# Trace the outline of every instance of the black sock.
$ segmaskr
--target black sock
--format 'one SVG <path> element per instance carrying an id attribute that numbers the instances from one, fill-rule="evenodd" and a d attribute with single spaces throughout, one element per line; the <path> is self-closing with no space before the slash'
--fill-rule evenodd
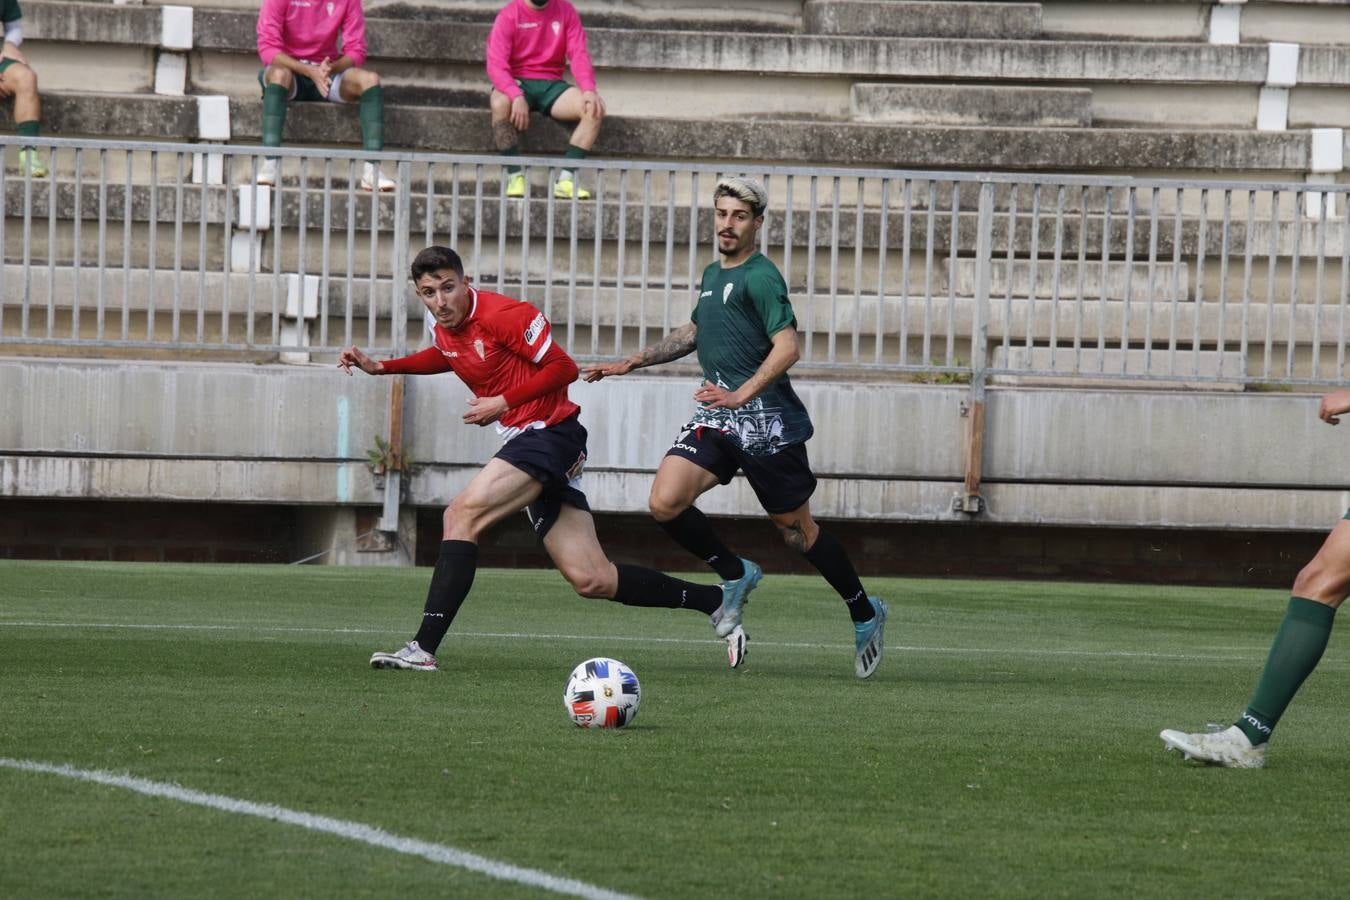
<path id="1" fill-rule="evenodd" d="M 440 554 L 435 567 L 424 610 L 423 620 L 415 639 L 423 650 L 434 655 L 470 589 L 476 573 L 477 545 L 468 541 L 445 540 L 441 542 Z"/>
<path id="2" fill-rule="evenodd" d="M 614 600 L 627 605 L 640 607 L 689 608 L 711 615 L 722 604 L 722 592 L 720 586 L 698 584 L 677 579 L 660 572 L 640 566 L 617 564 L 618 584 Z"/>
<path id="3" fill-rule="evenodd" d="M 821 529 L 812 547 L 803 553 L 804 557 L 815 567 L 844 600 L 854 623 L 871 620 L 875 613 L 857 574 L 844 548 L 829 534 Z"/>
<path id="4" fill-rule="evenodd" d="M 697 508 L 691 506 L 669 521 L 659 523 L 663 530 L 682 547 L 702 560 L 715 570 L 724 581 L 739 579 L 744 575 L 744 567 L 740 558 L 722 543 L 713 530 L 710 522 Z"/>

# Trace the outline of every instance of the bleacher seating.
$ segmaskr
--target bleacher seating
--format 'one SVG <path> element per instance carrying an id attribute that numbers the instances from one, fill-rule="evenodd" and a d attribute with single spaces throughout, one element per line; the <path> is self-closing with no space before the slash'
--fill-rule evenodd
<path id="1" fill-rule="evenodd" d="M 691 3 L 655 10 L 608 2 L 580 3 L 610 111 L 598 150 L 605 157 L 726 163 L 738 167 L 778 164 L 983 171 L 987 170 L 1302 181 L 1319 168 L 1311 127 L 1336 128 L 1350 113 L 1350 45 L 1301 45 L 1284 130 L 1257 129 L 1261 93 L 1269 89 L 1272 53 L 1266 42 L 1338 37 L 1350 23 L 1350 7 L 1314 3 L 1245 3 L 1238 43 L 1210 43 L 1214 3 L 1148 3 L 1145 10 L 1119 3 L 935 3 L 900 0 L 809 0 L 805 4 L 765 3 L 747 11 Z M 41 77 L 46 135 L 257 142 L 260 116 L 252 2 L 191 3 L 190 50 L 167 38 L 168 18 L 160 7 L 50 0 L 27 0 L 29 50 Z M 482 63 L 487 29 L 499 3 L 470 2 L 427 7 L 368 5 L 371 62 L 387 84 L 386 140 L 389 148 L 492 154 Z M 287 145 L 355 146 L 355 108 L 297 103 L 287 117 Z M 771 242 L 800 248 L 789 275 L 798 294 L 848 289 L 852 273 L 818 268 L 810 285 L 802 262 L 809 237 L 803 216 L 786 239 L 782 223 L 770 222 Z M 464 206 L 452 218 L 448 183 L 437 183 L 431 213 L 415 175 L 412 222 L 434 219 L 441 231 L 469 232 L 473 213 Z M 1187 256 L 1174 265 L 1165 237 L 1160 259 L 1168 290 L 1192 297 L 1196 287 L 1185 271 L 1200 228 L 1195 209 L 1185 209 L 1181 224 Z M 965 305 L 974 290 L 970 260 L 939 260 L 931 274 L 930 289 Z M 289 239 L 253 248 L 262 270 L 315 272 L 318 262 Z M 148 175 L 137 170 L 132 261 L 147 284 L 163 277 L 147 272 Z M 605 271 L 614 269 L 616 202 L 610 197 L 579 212 L 579 239 L 593 239 L 596 213 L 604 217 Z M 51 279 L 73 278 L 68 199 L 57 203 Z M 1123 267 L 1102 279 L 1093 264 L 1101 247 L 1095 235 L 1085 264 L 1087 295 L 1120 298 Z M 278 225 L 293 230 L 301 215 L 296 167 L 288 164 L 280 191 Z M 566 140 L 561 127 L 535 127 L 525 139 L 526 152 L 555 154 Z M 1000 273 L 993 287 L 1024 303 L 1031 292 L 1030 266 L 1020 262 L 1009 287 Z M 227 272 L 226 244 L 213 230 L 201 268 Z M 172 208 L 161 201 L 156 212 L 158 259 L 167 259 Z M 228 138 L 203 113 L 207 97 L 226 97 Z M 223 187 L 208 186 L 208 228 L 223 228 Z M 23 211 L 22 185 L 11 180 L 4 194 L 7 216 Z M 181 63 L 183 96 L 165 93 L 166 71 Z M 958 229 L 964 237 L 974 227 L 974 198 L 966 195 Z M 528 231 L 538 249 L 547 226 L 539 216 L 511 232 Z M 876 195 L 863 197 L 867 233 L 880 220 Z M 886 316 L 871 316 L 865 329 L 903 318 L 888 300 Z M 847 215 L 841 223 L 840 249 L 850 250 L 854 233 Z M 336 308 L 347 301 L 345 284 L 335 282 L 327 299 Z M 490 203 L 480 219 L 485 231 L 496 229 L 496 207 Z M 688 215 L 675 223 L 675 242 L 688 242 Z M 939 255 L 948 239 L 945 213 L 935 231 Z M 45 261 L 45 235 L 38 235 L 32 259 Z M 37 208 L 45 216 L 45 185 L 34 185 Z M 90 55 L 101 60 L 97 83 L 87 75 Z M 19 228 L 4 236 L 11 264 Z M 1230 329 L 1204 312 L 1209 333 Z M 1044 299 L 1049 279 L 1041 271 L 1035 295 Z M 1107 251 L 1119 258 L 1123 240 L 1113 235 Z M 489 271 L 498 261 L 489 247 L 480 261 Z M 828 328 L 818 309 L 803 320 Z M 1094 198 L 1087 213 L 1100 216 L 1102 200 Z M 1135 261 L 1148 250 L 1136 235 Z M 307 221 L 319 221 L 311 194 Z M 892 243 L 901 223 L 890 213 Z M 1070 220 L 1065 245 L 1078 240 Z M 596 314 L 620 305 L 606 298 Z M 208 290 L 224 292 L 225 275 Z M 919 188 L 914 209 L 928 203 Z M 352 272 L 370 275 L 355 259 Z"/>
<path id="2" fill-rule="evenodd" d="M 1210 172 L 1300 178 L 1311 168 L 1309 132 L 1313 113 L 1350 91 L 1350 46 L 1302 46 L 1287 120 L 1296 130 L 1256 131 L 1259 91 L 1267 84 L 1269 52 L 1265 43 L 1212 44 L 1199 40 L 1125 40 L 1045 33 L 1044 24 L 1057 4 L 1036 4 L 875 2 L 871 0 L 810 0 L 794 33 L 783 33 L 781 22 L 729 17 L 651 19 L 600 4 L 584 10 L 591 29 L 591 50 L 612 109 L 599 152 L 619 158 L 742 159 L 792 164 L 821 163 L 890 167 L 1151 173 Z M 50 98 L 46 127 L 50 134 L 164 136 L 186 124 L 176 103 L 151 94 L 159 35 L 156 8 L 32 0 L 25 7 L 45 95 Z M 416 10 L 374 7 L 369 14 L 371 61 L 388 86 L 389 146 L 455 152 L 492 152 L 481 63 L 492 6 L 477 4 Z M 186 67 L 189 93 L 231 96 L 231 139 L 255 141 L 259 122 L 253 10 L 196 7 Z M 288 118 L 291 141 L 333 144 L 346 111 L 307 105 Z M 95 87 L 81 68 L 60 63 L 87 44 L 111 61 Z M 531 132 L 526 149 L 552 153 L 562 147 L 563 130 Z M 145 91 L 135 111 L 104 111 L 109 92 Z M 1048 115 L 1035 107 L 1046 102 L 1068 104 L 1066 113 Z M 709 119 L 740 122 L 738 129 L 701 127 Z M 1068 86 L 1074 95 L 1025 89 Z"/>

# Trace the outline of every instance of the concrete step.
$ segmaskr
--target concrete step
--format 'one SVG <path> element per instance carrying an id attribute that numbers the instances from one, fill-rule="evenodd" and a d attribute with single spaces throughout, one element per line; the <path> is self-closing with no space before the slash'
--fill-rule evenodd
<path id="1" fill-rule="evenodd" d="M 737 161 L 741 167 L 750 159 L 789 164 L 846 160 L 855 165 L 894 168 L 1083 172 L 1092 171 L 1197 171 L 1306 173 L 1311 165 L 1311 132 L 1305 131 L 1268 132 L 1153 129 L 1036 128 L 866 124 L 835 121 L 743 118 L 730 128 L 705 120 L 611 115 L 606 118 L 600 144 L 607 156 L 636 159 L 688 159 Z M 388 145 L 487 155 L 495 152 L 487 109 L 435 109 L 387 106 L 385 132 Z M 324 142 L 349 133 L 355 143 L 359 134 L 354 111 L 314 103 L 294 107 L 287 119 L 287 139 L 298 142 Z M 561 154 L 569 134 L 551 122 L 532 129 L 521 144 L 526 153 Z M 233 130 L 237 141 L 258 139 L 261 105 L 255 101 L 231 101 Z"/>
<path id="2" fill-rule="evenodd" d="M 1076 259 L 1061 262 L 1059 282 L 1055 282 L 1053 261 L 1043 260 L 1033 265 L 1026 259 L 1014 260 L 1011 275 L 1005 259 L 995 259 L 991 267 L 990 297 L 999 303 L 1004 297 L 1049 299 L 1057 294 L 1060 299 L 1076 298 L 1080 291 L 1087 302 L 1094 302 L 1104 298 L 1112 301 L 1125 299 L 1128 273 L 1129 298 L 1136 299 L 1149 296 L 1150 273 L 1148 262 L 1134 262 L 1128 269 L 1123 261 L 1109 260 L 1104 267 L 1102 261 L 1091 261 L 1080 265 Z M 1191 266 L 1184 262 L 1158 261 L 1152 273 L 1153 295 L 1159 299 L 1170 299 L 1174 294 L 1179 301 L 1192 301 Z M 946 259 L 939 264 L 943 277 L 934 290 L 943 294 L 951 282 L 959 295 L 971 296 L 975 293 L 976 265 L 974 259 L 958 259 L 954 267 Z"/>
<path id="3" fill-rule="evenodd" d="M 78 303 L 82 325 L 91 328 L 96 322 L 101 287 L 105 315 L 116 318 L 122 310 L 141 316 L 153 307 L 158 320 L 172 317 L 175 293 L 182 318 L 193 321 L 199 308 L 209 314 L 209 326 L 216 329 L 222 309 L 241 321 L 247 319 L 252 297 L 253 318 L 270 320 L 274 315 L 317 322 L 326 319 L 332 335 L 341 335 L 350 295 L 354 327 L 364 335 L 374 295 L 379 333 L 387 334 L 391 297 L 404 296 L 409 339 L 416 345 L 424 329 L 420 304 L 389 277 L 322 280 L 317 273 L 233 273 L 134 269 L 108 269 L 101 278 L 93 267 L 33 267 L 25 280 L 23 266 L 11 262 L 0 269 L 0 317 L 9 336 L 18 326 L 27 289 L 30 322 L 42 322 L 48 308 L 66 315 Z M 1238 348 L 1245 334 L 1238 300 L 1171 303 L 1169 288 L 1159 285 L 1152 303 L 1145 298 L 1145 284 L 1126 302 L 1086 297 L 1083 303 L 1062 294 L 1059 300 L 991 297 L 988 321 L 990 346 L 1025 343 L 1028 336 L 1042 344 L 1053 334 L 1062 345 L 1077 337 L 1083 346 L 1095 346 L 1100 335 L 1111 346 L 1127 335 L 1132 343 L 1152 342 L 1154 353 L 1165 352 L 1171 341 L 1192 354 L 1190 343 L 1196 336 L 1208 347 L 1223 341 L 1227 350 Z M 500 287 L 488 272 L 474 282 L 530 302 L 546 312 L 562 335 L 581 329 L 567 339 L 577 353 L 588 353 L 594 325 L 598 353 L 609 352 L 615 323 L 635 333 L 644 328 L 647 341 L 687 321 L 692 302 L 689 292 L 673 292 L 668 299 L 659 284 L 643 285 L 629 275 L 621 292 L 612 279 L 569 287 L 564 277 L 555 276 L 549 285 L 536 275 L 524 286 L 511 274 Z M 920 341 L 926 328 L 934 338 L 968 337 L 974 324 L 974 300 L 967 295 L 889 293 L 879 301 L 876 294 L 797 290 L 789 295 L 800 327 L 819 346 L 833 329 L 839 343 L 848 344 L 854 331 L 871 340 L 879 331 L 893 342 L 901 333 Z M 1338 307 L 1330 300 L 1319 309 L 1305 295 L 1291 311 L 1289 303 L 1253 302 L 1248 309 L 1245 338 L 1254 350 L 1262 348 L 1267 325 L 1274 326 L 1273 346 L 1283 349 L 1290 335 L 1304 347 L 1315 338 L 1330 348 L 1338 338 Z"/>
<path id="4" fill-rule="evenodd" d="M 551 234 L 556 254 L 565 254 L 573 240 L 587 257 L 599 232 L 606 266 L 611 265 L 622 229 L 632 269 L 645 251 L 654 272 L 663 264 L 667 231 L 673 232 L 673 262 L 677 272 L 685 267 L 691 227 L 697 228 L 700 268 L 713 256 L 705 241 L 712 228 L 710 212 L 700 203 L 696 227 L 687 204 L 676 204 L 672 218 L 665 202 L 650 203 L 647 248 L 642 248 L 643 206 L 635 190 L 630 191 L 621 216 L 613 181 L 607 182 L 603 201 L 560 202 L 537 194 L 528 201 L 504 201 L 486 190 L 480 203 L 466 188 L 456 200 L 452 187 L 440 182 L 430 203 L 424 191 L 411 194 L 407 206 L 415 244 L 430 230 L 436 240 L 453 240 L 463 251 L 476 240 L 491 253 L 504 226 L 509 254 L 516 257 L 526 243 L 537 256 Z M 770 211 L 763 234 L 768 252 L 780 258 L 791 246 L 794 277 L 806 263 L 808 246 L 816 245 L 817 280 L 826 276 L 829 251 L 820 241 L 836 232 L 843 259 L 838 269 L 851 272 L 854 245 L 876 248 L 884 218 L 879 207 L 842 204 L 836 229 L 828 200 L 820 204 L 813 229 L 807 210 L 798 205 L 789 222 L 783 212 Z M 1324 239 L 1315 220 L 1289 221 L 1290 201 L 1283 202 L 1281 222 L 1258 218 L 1249 226 L 1239 218 L 1245 204 L 1235 199 L 1226 248 L 1235 267 L 1250 243 L 1258 272 L 1273 245 L 1278 255 L 1339 257 L 1346 235 L 1343 221 L 1329 220 Z M 333 246 L 344 246 L 349 227 L 360 249 L 368 245 L 371 223 L 387 234 L 395 227 L 396 197 L 353 192 L 350 216 L 347 191 L 336 189 L 325 205 L 323 192 L 315 188 L 304 193 L 303 214 L 311 254 L 319 251 L 321 233 L 329 233 Z M 1067 263 L 1082 253 L 1089 261 L 1101 256 L 1106 219 L 1101 213 L 1066 212 L 1057 224 L 1053 198 L 1044 198 L 1035 236 L 1025 190 L 1019 197 L 1013 251 L 1048 258 L 1057 251 Z M 895 191 L 885 219 L 887 248 L 893 253 L 909 246 L 912 266 L 919 267 L 930 245 L 939 264 L 949 255 L 953 238 L 950 211 L 897 208 Z M 1160 214 L 1154 256 L 1160 266 L 1172 259 L 1179 242 L 1182 258 L 1190 261 L 1201 251 L 1213 266 L 1225 247 L 1220 204 L 1212 197 L 1205 220 L 1185 210 L 1179 224 L 1169 210 Z M 48 236 L 48 182 L 10 177 L 4 182 L 5 240 L 9 254 L 21 252 L 24 216 L 31 222 L 31 254 L 41 259 Z M 247 230 L 249 221 L 240 210 L 254 193 L 252 186 L 236 186 L 229 195 L 222 186 L 185 185 L 181 197 L 187 244 L 197 241 L 196 224 L 204 203 L 210 253 L 219 245 L 228 202 L 233 223 Z M 130 202 L 133 241 L 144 242 L 153 209 L 160 242 L 172 238 L 179 199 L 175 185 L 161 181 L 157 203 L 152 203 L 148 184 L 132 184 Z M 1105 247 L 1116 258 L 1129 252 L 1137 265 L 1147 261 L 1150 251 L 1149 212 L 1140 204 L 1130 247 L 1127 217 L 1113 212 Z M 302 218 L 301 190 L 285 186 L 270 198 L 260 191 L 258 202 L 281 227 L 284 242 L 294 244 Z M 64 178 L 57 184 L 55 204 L 57 255 L 73 236 L 75 204 L 74 184 Z M 79 191 L 85 256 L 94 252 L 100 213 L 99 186 L 86 180 Z M 126 190 L 120 184 L 106 186 L 105 195 L 110 241 L 120 241 Z M 975 246 L 978 213 L 964 207 L 956 220 L 956 244 L 967 252 Z M 1007 252 L 1009 219 L 1002 211 L 995 216 L 992 234 L 996 270 Z M 866 249 L 864 270 L 876 271 L 875 249 Z M 891 256 L 890 277 L 898 276 L 899 256 Z M 594 185 L 592 173 L 584 173 L 582 182 Z"/>
<path id="5" fill-rule="evenodd" d="M 851 92 L 851 110 L 855 118 L 864 121 L 935 125 L 1051 127 L 1086 127 L 1092 123 L 1092 91 L 1084 88 L 1021 87 L 948 84 L 909 84 L 862 83 L 853 85 Z"/>
<path id="6" fill-rule="evenodd" d="M 713 27 L 696 20 L 693 30 L 588 27 L 590 53 L 599 70 L 624 71 L 744 73 L 764 75 L 987 79 L 985 80 L 1217 83 L 1265 84 L 1268 52 L 1264 45 L 1216 45 L 1172 42 L 1042 41 L 965 38 L 894 38 L 768 33 Z M 425 66 L 483 65 L 489 24 L 436 15 L 426 20 L 386 18 L 371 14 L 367 22 L 372 67 L 384 61 L 410 61 Z M 194 15 L 194 49 L 251 55 L 256 53 L 256 12 L 198 8 Z M 1350 47 L 1309 47 L 1300 57 L 1299 84 L 1350 85 Z M 69 5 L 55 0 L 29 0 L 58 7 Z"/>
<path id="7" fill-rule="evenodd" d="M 1247 375 L 1248 360 L 1241 352 L 1205 350 L 1184 352 L 1180 362 L 1159 351 L 1083 348 L 1018 347 L 1004 348 L 994 348 L 990 368 L 1040 372 L 1036 375 L 1006 374 L 991 374 L 991 384 L 1009 386 L 1072 386 L 1076 388 L 1137 386 L 1158 389 L 1174 388 L 1237 391 L 1244 390 L 1243 378 Z"/>
<path id="8" fill-rule="evenodd" d="M 916 37 L 1025 39 L 1039 36 L 1041 12 L 1040 3 L 972 2 L 914 2 L 910 0 L 807 0 L 802 10 L 803 30 L 809 34 L 838 35 Z"/>
<path id="9" fill-rule="evenodd" d="M 1216 6 L 1239 6 L 1226 12 L 1238 14 L 1240 39 L 1243 43 L 1290 42 L 1305 45 L 1350 45 L 1350 11 L 1342 0 L 1278 0 L 1269 3 L 1257 0 L 1228 4 L 1192 2 L 1188 3 L 1118 0 L 1043 0 L 1041 21 L 1044 36 L 1122 40 L 1206 41 L 1210 33 L 1212 13 Z"/>

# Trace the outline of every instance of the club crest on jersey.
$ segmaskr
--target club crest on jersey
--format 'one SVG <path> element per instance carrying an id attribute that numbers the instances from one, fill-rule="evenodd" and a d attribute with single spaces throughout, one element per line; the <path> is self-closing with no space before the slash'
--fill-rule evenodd
<path id="1" fill-rule="evenodd" d="M 474 350 L 481 360 L 485 360 L 485 349 L 484 342 L 480 339 L 476 339 L 473 343 Z"/>
<path id="2" fill-rule="evenodd" d="M 733 284 L 728 283 L 724 287 L 722 301 L 725 305 L 734 288 Z"/>
<path id="3" fill-rule="evenodd" d="M 326 10 L 328 15 L 331 16 L 333 15 L 335 7 L 335 3 L 330 0 L 326 4 Z"/>
<path id="4" fill-rule="evenodd" d="M 551 21 L 551 27 L 552 31 L 555 35 L 559 34 L 561 26 L 560 22 L 557 20 Z"/>
<path id="5" fill-rule="evenodd" d="M 532 345 L 536 341 L 547 325 L 544 315 L 540 312 L 530 323 L 524 333 L 524 340 L 527 345 Z"/>

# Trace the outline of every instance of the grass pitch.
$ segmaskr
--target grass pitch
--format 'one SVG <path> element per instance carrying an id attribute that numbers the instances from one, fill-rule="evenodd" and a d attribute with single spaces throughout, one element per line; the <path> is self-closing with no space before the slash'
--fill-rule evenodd
<path id="1" fill-rule="evenodd" d="M 430 570 L 0 562 L 0 757 L 102 770 L 355 822 L 624 893 L 650 897 L 1075 896 L 1207 896 L 1245 883 L 1260 896 L 1334 896 L 1345 888 L 1326 861 L 1339 847 L 1347 669 L 1336 638 L 1279 729 L 1265 771 L 1199 769 L 1163 752 L 1157 730 L 1231 720 L 1248 696 L 1286 603 L 1280 592 L 1066 584 L 867 579 L 891 603 L 885 662 L 870 682 L 853 679 L 851 627 L 842 606 L 820 579 L 769 575 L 748 607 L 749 659 L 742 671 L 730 671 L 704 617 L 685 611 L 643 610 L 574 597 L 556 572 L 484 570 L 442 650 L 440 673 L 376 672 L 365 666 L 370 651 L 399 647 L 417 624 Z M 326 834 L 42 773 L 0 768 L 0 895 L 18 897 L 545 896 L 545 891 Z M 577 730 L 565 718 L 560 695 L 573 664 L 597 654 L 624 659 L 641 677 L 644 701 L 634 726 L 615 733 Z"/>

